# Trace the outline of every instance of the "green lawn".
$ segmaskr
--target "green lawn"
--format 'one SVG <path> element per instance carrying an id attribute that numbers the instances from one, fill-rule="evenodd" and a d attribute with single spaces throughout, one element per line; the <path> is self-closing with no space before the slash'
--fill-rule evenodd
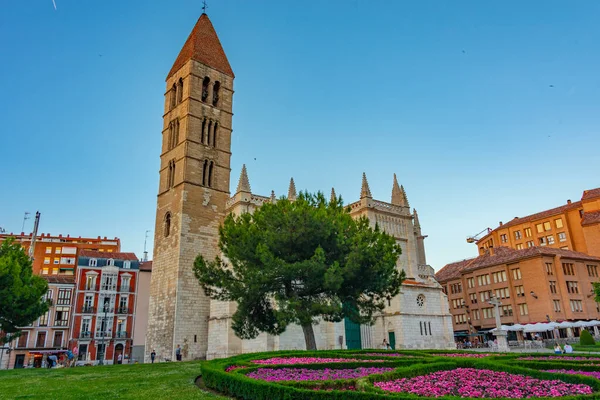
<path id="1" fill-rule="evenodd" d="M 214 395 L 198 389 L 194 384 L 194 380 L 200 373 L 200 362 L 188 362 L 178 363 L 166 363 L 104 366 L 100 367 L 84 367 L 53 369 L 28 369 L 0 371 L 0 399 L 110 399 L 226 399 L 225 397 Z"/>

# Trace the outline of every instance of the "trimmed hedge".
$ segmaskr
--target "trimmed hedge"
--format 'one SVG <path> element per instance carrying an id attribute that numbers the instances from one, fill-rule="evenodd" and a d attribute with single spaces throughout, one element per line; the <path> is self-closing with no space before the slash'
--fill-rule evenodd
<path id="1" fill-rule="evenodd" d="M 471 368 L 486 369 L 530 376 L 541 379 L 559 379 L 568 383 L 584 383 L 594 388 L 594 394 L 562 397 L 566 400 L 583 399 L 600 399 L 600 381 L 590 377 L 543 372 L 542 369 L 570 369 L 574 367 L 573 363 L 555 362 L 521 362 L 515 363 L 513 359 L 530 354 L 507 355 L 483 358 L 441 358 L 439 353 L 463 353 L 456 351 L 437 352 L 379 351 L 366 350 L 360 351 L 343 351 L 339 350 L 314 352 L 292 351 L 246 354 L 224 359 L 213 360 L 202 364 L 202 377 L 206 386 L 227 395 L 241 399 L 254 400 L 294 400 L 327 399 L 343 400 L 362 399 L 417 399 L 421 397 L 412 394 L 387 392 L 373 386 L 374 382 L 408 378 L 441 370 L 449 370 L 457 368 Z M 290 381 L 268 382 L 248 377 L 245 375 L 260 368 L 278 369 L 283 368 L 328 369 L 344 369 L 358 367 L 392 367 L 396 370 L 363 378 L 326 381 Z M 330 358 L 385 359 L 385 362 L 377 363 L 356 361 L 339 363 L 317 364 L 267 365 L 253 364 L 251 360 L 273 358 L 276 357 L 307 357 Z M 391 357 L 383 358 L 386 353 L 397 353 L 414 357 Z M 225 372 L 226 368 L 234 365 L 244 367 Z M 581 370 L 591 371 L 600 369 L 592 367 L 582 367 Z M 382 356 L 365 356 L 364 353 L 378 353 Z M 349 390 L 345 391 L 338 390 L 354 386 L 356 391 Z"/>
<path id="2" fill-rule="evenodd" d="M 580 338 L 580 345 L 595 345 L 595 341 L 590 332 L 584 329 L 581 331 Z"/>

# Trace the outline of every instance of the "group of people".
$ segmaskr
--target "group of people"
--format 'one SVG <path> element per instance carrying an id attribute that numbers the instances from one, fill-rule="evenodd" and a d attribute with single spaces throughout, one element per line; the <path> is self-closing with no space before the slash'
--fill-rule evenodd
<path id="1" fill-rule="evenodd" d="M 182 361 L 182 350 L 180 345 L 177 345 L 176 349 L 175 350 L 176 360 L 178 361 Z M 156 358 L 156 350 L 155 352 L 154 348 L 150 354 L 151 363 L 154 363 Z"/>
<path id="2" fill-rule="evenodd" d="M 568 354 L 573 353 L 573 347 L 568 343 L 567 342 L 564 346 L 564 348 L 561 348 L 560 344 L 556 343 L 554 347 L 554 353 L 557 354 L 561 354 L 565 353 Z"/>

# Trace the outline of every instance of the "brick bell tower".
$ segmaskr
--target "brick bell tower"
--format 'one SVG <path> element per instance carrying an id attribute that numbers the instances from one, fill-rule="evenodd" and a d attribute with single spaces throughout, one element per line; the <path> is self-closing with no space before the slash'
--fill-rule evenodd
<path id="1" fill-rule="evenodd" d="M 166 85 L 155 231 L 153 265 L 150 293 L 148 328 L 146 342 L 146 359 L 154 349 L 159 359 L 168 358 L 175 359 L 175 348 L 181 344 L 183 359 L 206 358 L 208 338 L 208 322 L 210 311 L 210 299 L 205 296 L 192 271 L 193 262 L 199 253 L 212 260 L 218 253 L 218 228 L 224 216 L 226 202 L 229 197 L 233 88 L 234 74 L 211 22 L 204 12 L 197 22 L 175 61 L 166 79 Z"/>

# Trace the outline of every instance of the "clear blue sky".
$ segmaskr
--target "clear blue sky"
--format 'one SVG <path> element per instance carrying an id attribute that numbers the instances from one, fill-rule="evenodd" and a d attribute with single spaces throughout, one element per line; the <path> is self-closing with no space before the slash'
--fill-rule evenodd
<path id="1" fill-rule="evenodd" d="M 476 247 L 465 243 L 465 237 L 513 218 L 579 199 L 583 190 L 600 186 L 600 23 L 600 1 L 525 1 L 285 1 L 209 0 L 209 13 L 236 75 L 232 150 L 233 190 L 243 162 L 247 164 L 253 192 L 285 194 L 291 175 L 300 189 L 329 191 L 332 186 L 349 202 L 358 199 L 362 172 L 366 171 L 374 198 L 389 201 L 394 171 L 407 191 L 410 204 L 418 210 L 425 235 L 429 263 L 436 269 L 451 261 L 476 255 Z M 200 0 L 146 1 L 108 1 L 54 0 L 33 0 L 4 2 L 0 13 L 1 137 L 0 157 L 3 167 L 0 203 L 0 226 L 9 231 L 21 231 L 23 211 L 42 211 L 41 231 L 75 235 L 121 237 L 123 250 L 142 255 L 145 229 L 154 229 L 164 80 L 183 43 L 201 13 Z"/>

